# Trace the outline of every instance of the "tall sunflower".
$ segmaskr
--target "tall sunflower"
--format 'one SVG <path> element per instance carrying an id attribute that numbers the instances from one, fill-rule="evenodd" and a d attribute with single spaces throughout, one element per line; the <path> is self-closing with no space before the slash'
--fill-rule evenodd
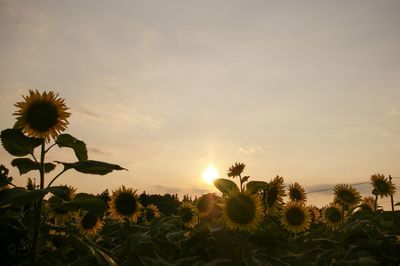
<path id="1" fill-rule="evenodd" d="M 307 198 L 306 193 L 304 189 L 301 185 L 296 182 L 294 184 L 290 184 L 288 190 L 288 195 L 290 200 L 293 201 L 305 203 Z"/>
<path id="2" fill-rule="evenodd" d="M 79 218 L 77 221 L 77 224 L 76 224 L 78 228 L 80 233 L 84 235 L 93 235 L 95 234 L 103 227 L 104 223 L 102 219 L 96 215 L 90 212 L 84 212 Z"/>
<path id="3" fill-rule="evenodd" d="M 383 175 L 381 174 L 375 174 L 371 176 L 372 185 L 376 192 L 381 198 L 390 196 L 394 194 L 396 190 L 395 186 L 390 182 L 390 180 Z"/>
<path id="4" fill-rule="evenodd" d="M 235 177 L 240 176 L 243 171 L 245 167 L 245 165 L 244 163 L 240 163 L 236 162 L 234 165 L 229 168 L 227 175 L 230 177 Z"/>
<path id="5" fill-rule="evenodd" d="M 111 219 L 121 222 L 128 220 L 133 221 L 131 222 L 136 222 L 141 213 L 142 206 L 139 201 L 136 191 L 131 188 L 125 188 L 125 186 L 122 186 L 118 189 L 113 191 L 109 204 L 109 210 Z"/>
<path id="6" fill-rule="evenodd" d="M 184 226 L 187 227 L 194 227 L 198 219 L 198 215 L 192 203 L 188 202 L 183 202 L 180 207 L 179 210 L 180 219 Z"/>
<path id="7" fill-rule="evenodd" d="M 222 203 L 222 198 L 218 196 L 213 193 L 208 193 L 203 195 L 195 201 L 195 203 L 199 217 L 203 220 L 207 220 L 212 222 L 216 222 L 221 216 L 221 210 L 219 206 L 220 203 Z"/>
<path id="8" fill-rule="evenodd" d="M 149 205 L 143 208 L 142 213 L 143 218 L 145 223 L 148 224 L 155 218 L 156 218 L 160 217 L 160 213 L 156 205 L 152 204 L 149 204 Z"/>
<path id="9" fill-rule="evenodd" d="M 15 103 L 15 106 L 20 109 L 12 114 L 18 117 L 14 127 L 19 128 L 27 135 L 31 137 L 46 139 L 48 141 L 52 138 L 56 138 L 59 134 L 67 128 L 68 123 L 67 119 L 70 115 L 68 108 L 64 103 L 64 99 L 58 98 L 58 94 L 55 94 L 53 91 L 40 93 L 41 92 L 29 90 L 29 96 L 23 96 L 24 101 Z"/>
<path id="10" fill-rule="evenodd" d="M 260 198 L 256 195 L 251 195 L 246 192 L 234 192 L 228 196 L 221 205 L 222 214 L 222 218 L 227 227 L 234 230 L 250 231 L 256 229 L 260 223 L 262 219 L 263 215 L 262 204 Z"/>
<path id="11" fill-rule="evenodd" d="M 268 189 L 264 191 L 264 200 L 266 208 L 267 213 L 272 214 L 276 213 L 281 207 L 283 204 L 283 198 L 286 194 L 285 193 L 284 180 L 281 176 L 277 176 L 273 179 L 269 183 Z"/>
<path id="12" fill-rule="evenodd" d="M 353 187 L 351 185 L 345 184 L 338 184 L 333 188 L 334 194 L 334 202 L 345 206 L 350 208 L 356 206 L 361 200 L 361 196 L 359 192 Z"/>
<path id="13" fill-rule="evenodd" d="M 307 207 L 303 203 L 299 202 L 288 202 L 282 211 L 281 224 L 289 231 L 295 233 L 299 233 L 305 231 L 309 228 L 311 221 L 311 215 Z"/>
<path id="14" fill-rule="evenodd" d="M 342 213 L 341 208 L 338 204 L 334 203 L 332 203 L 322 208 L 322 217 L 323 222 L 333 229 L 336 229 L 340 227 L 342 218 Z"/>

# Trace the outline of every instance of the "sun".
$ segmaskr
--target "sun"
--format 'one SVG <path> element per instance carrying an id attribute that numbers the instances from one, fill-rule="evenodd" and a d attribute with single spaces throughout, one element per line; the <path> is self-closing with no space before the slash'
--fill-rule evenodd
<path id="1" fill-rule="evenodd" d="M 212 165 L 209 165 L 207 169 L 204 171 L 202 176 L 204 181 L 208 183 L 209 184 L 213 184 L 213 180 L 217 178 L 218 178 L 218 172 L 216 168 Z"/>

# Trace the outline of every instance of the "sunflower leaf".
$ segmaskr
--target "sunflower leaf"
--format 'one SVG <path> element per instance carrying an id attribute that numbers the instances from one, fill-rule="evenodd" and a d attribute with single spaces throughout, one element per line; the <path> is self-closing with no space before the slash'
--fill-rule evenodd
<path id="1" fill-rule="evenodd" d="M 88 155 L 86 145 L 83 141 L 77 139 L 69 134 L 61 134 L 57 137 L 56 141 L 57 145 L 61 148 L 62 147 L 66 147 L 71 148 L 73 149 L 76 156 L 79 161 L 83 161 L 88 160 Z"/>
<path id="2" fill-rule="evenodd" d="M 18 168 L 20 175 L 28 173 L 30 171 L 35 170 L 39 170 L 40 168 L 40 164 L 31 160 L 32 159 L 26 158 L 16 158 L 18 159 L 14 159 L 11 163 L 11 165 Z M 45 173 L 48 173 L 55 169 L 56 165 L 52 163 L 44 163 Z"/>
<path id="3" fill-rule="evenodd" d="M 73 210 L 83 209 L 91 212 L 99 217 L 103 216 L 106 209 L 106 206 L 103 200 L 96 196 L 84 193 L 78 193 L 71 202 L 70 202 L 63 204 L 63 207 L 70 208 Z"/>
<path id="4" fill-rule="evenodd" d="M 40 198 L 45 196 L 48 192 L 47 190 L 28 190 L 24 188 L 16 187 L 18 188 L 14 188 L 5 190 L 3 195 L 1 199 L 1 203 L 11 203 L 16 207 L 22 206 L 25 204 L 33 203 L 36 200 Z"/>
<path id="5" fill-rule="evenodd" d="M 261 190 L 264 190 L 268 188 L 268 183 L 263 181 L 251 181 L 246 184 L 246 190 L 251 193 L 249 194 L 254 194 Z"/>
<path id="6" fill-rule="evenodd" d="M 19 157 L 25 156 L 29 154 L 33 154 L 33 150 L 40 145 L 43 141 L 42 139 L 32 138 L 25 136 L 20 129 L 13 128 L 11 129 L 6 129 L 1 132 L 1 141 L 3 146 L 11 155 Z"/>
<path id="7" fill-rule="evenodd" d="M 73 169 L 74 169 L 79 172 L 89 174 L 104 175 L 109 173 L 113 171 L 114 170 L 128 170 L 120 166 L 115 164 L 111 164 L 103 162 L 91 160 L 86 160 L 88 161 L 80 161 L 73 163 L 68 163 L 56 161 L 58 163 L 60 163 L 64 165 L 64 170 Z"/>
<path id="8" fill-rule="evenodd" d="M 217 178 L 219 179 L 215 179 L 213 182 L 216 188 L 222 192 L 225 196 L 229 195 L 232 192 L 238 192 L 239 190 L 238 186 L 233 181 L 223 178 Z"/>

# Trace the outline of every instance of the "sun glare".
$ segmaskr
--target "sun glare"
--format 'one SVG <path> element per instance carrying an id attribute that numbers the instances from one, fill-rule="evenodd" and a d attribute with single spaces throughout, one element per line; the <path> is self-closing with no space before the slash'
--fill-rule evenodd
<path id="1" fill-rule="evenodd" d="M 213 184 L 213 180 L 217 178 L 218 177 L 218 173 L 216 168 L 212 165 L 210 165 L 203 173 L 203 180 L 209 184 Z"/>

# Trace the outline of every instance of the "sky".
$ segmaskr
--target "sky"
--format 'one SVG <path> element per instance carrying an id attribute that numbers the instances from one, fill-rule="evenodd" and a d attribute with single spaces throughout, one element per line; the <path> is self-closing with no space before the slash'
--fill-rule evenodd
<path id="1" fill-rule="evenodd" d="M 400 1 L 243 1 L 228 0 L 114 1 L 24 1 L 0 0 L 0 129 L 6 129 L 14 125 L 14 104 L 31 90 L 54 90 L 65 100 L 72 114 L 67 132 L 87 143 L 90 159 L 116 163 L 128 169 L 103 176 L 91 176 L 69 171 L 57 183 L 73 185 L 80 191 L 95 193 L 125 185 L 150 193 L 172 193 L 198 195 L 216 190 L 202 179 L 202 172 L 212 163 L 221 177 L 226 177 L 227 170 L 235 162 L 246 163 L 244 175 L 250 175 L 252 180 L 268 181 L 277 175 L 283 176 L 287 184 L 297 181 L 309 191 L 332 187 L 336 183 L 368 182 L 371 174 L 379 173 L 400 178 Z M 27 176 L 34 177 L 34 172 L 20 177 L 10 164 L 12 158 L 1 148 L 0 161 L 9 167 L 16 183 L 25 184 Z M 74 161 L 73 152 L 55 147 L 49 155 L 48 160 Z M 332 191 L 309 194 L 310 201 L 319 207 L 332 199 Z M 370 193 L 370 186 L 358 187 L 365 195 Z"/>

